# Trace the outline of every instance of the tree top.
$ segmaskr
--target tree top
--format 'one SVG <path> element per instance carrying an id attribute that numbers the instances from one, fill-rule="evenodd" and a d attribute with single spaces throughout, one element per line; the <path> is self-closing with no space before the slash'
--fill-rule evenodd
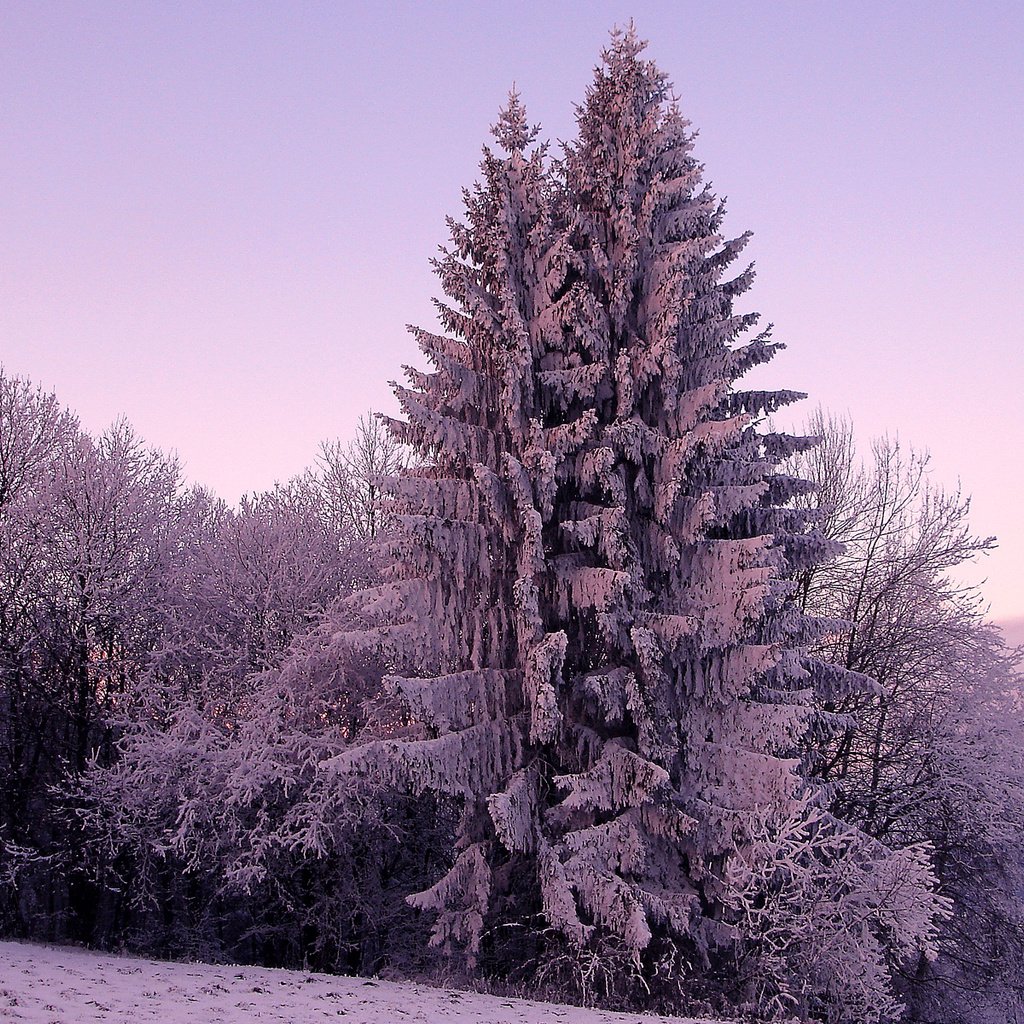
<path id="1" fill-rule="evenodd" d="M 498 143 L 507 153 L 520 152 L 536 140 L 540 130 L 540 125 L 528 125 L 525 106 L 521 101 L 517 88 L 513 85 L 509 92 L 507 101 L 500 111 L 498 121 L 492 126 L 491 131 Z"/>

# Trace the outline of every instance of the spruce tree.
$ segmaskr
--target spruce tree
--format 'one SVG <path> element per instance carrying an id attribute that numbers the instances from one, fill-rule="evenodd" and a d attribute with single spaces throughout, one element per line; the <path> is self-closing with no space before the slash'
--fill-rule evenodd
<path id="1" fill-rule="evenodd" d="M 501 154 L 485 149 L 482 182 L 465 194 L 465 220 L 450 223 L 452 243 L 435 265 L 448 302 L 437 304 L 444 335 L 414 330 L 431 371 L 408 370 L 409 386 L 395 388 L 407 419 L 390 422 L 396 438 L 416 449 L 418 466 L 389 482 L 398 522 L 390 581 L 354 599 L 366 625 L 345 640 L 385 658 L 406 734 L 368 744 L 334 761 L 339 772 L 371 772 L 456 799 L 463 808 L 452 869 L 412 902 L 436 914 L 434 939 L 478 957 L 485 929 L 524 912 L 532 895 L 548 927 L 576 950 L 616 949 L 646 973 L 667 953 L 696 968 L 735 938 L 726 891 L 727 864 L 750 843 L 752 822 L 790 821 L 802 805 L 798 741 L 810 726 L 828 726 L 810 702 L 813 686 L 849 685 L 849 677 L 809 659 L 801 646 L 821 627 L 795 610 L 787 577 L 832 550 L 789 500 L 807 485 L 780 472 L 779 464 L 808 441 L 756 429 L 760 418 L 801 395 L 739 389 L 738 379 L 778 350 L 767 331 L 747 337 L 758 317 L 733 310 L 754 277 L 750 267 L 728 276 L 748 238 L 722 235 L 724 206 L 703 179 L 690 131 L 657 67 L 641 58 L 642 44 L 632 31 L 614 34 L 578 115 L 579 133 L 561 161 L 550 163 L 514 94 L 494 130 Z"/>

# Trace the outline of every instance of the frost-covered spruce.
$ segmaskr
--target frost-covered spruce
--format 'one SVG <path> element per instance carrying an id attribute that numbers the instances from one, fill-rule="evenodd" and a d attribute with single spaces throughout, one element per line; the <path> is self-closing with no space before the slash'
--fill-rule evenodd
<path id="1" fill-rule="evenodd" d="M 733 313 L 733 299 L 748 289 L 753 272 L 727 273 L 747 239 L 722 236 L 723 205 L 702 181 L 687 125 L 633 33 L 615 35 L 579 114 L 579 138 L 552 168 L 515 94 L 493 130 L 502 154 L 485 150 L 482 182 L 465 194 L 465 221 L 450 223 L 452 243 L 435 265 L 448 301 L 438 306 L 445 335 L 414 330 L 431 371 L 408 370 L 409 386 L 395 388 L 407 419 L 390 422 L 396 437 L 416 449 L 420 464 L 389 484 L 399 520 L 392 579 L 354 599 L 368 627 L 347 641 L 374 650 L 390 667 L 389 687 L 405 707 L 410 738 L 380 740 L 335 760 L 338 772 L 377 772 L 418 790 L 445 793 L 463 802 L 456 857 L 451 870 L 412 902 L 436 914 L 435 941 L 478 955 L 485 927 L 501 917 L 510 878 L 532 877 L 547 925 L 581 948 L 609 938 L 638 962 L 656 937 L 685 948 L 691 960 L 731 934 L 723 901 L 724 870 L 754 817 L 786 819 L 798 808 L 799 765 L 792 755 L 809 722 L 809 673 L 799 647 L 810 627 L 786 604 L 786 573 L 827 553 L 827 547 L 785 503 L 804 485 L 775 471 L 803 441 L 755 431 L 753 421 L 799 395 L 740 391 L 735 381 L 778 348 L 765 333 L 744 339 L 757 317 Z"/>

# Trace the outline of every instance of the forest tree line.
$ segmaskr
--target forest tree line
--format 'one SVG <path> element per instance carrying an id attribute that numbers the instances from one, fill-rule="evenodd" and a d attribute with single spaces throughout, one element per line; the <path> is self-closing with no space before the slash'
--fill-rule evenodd
<path id="1" fill-rule="evenodd" d="M 370 540 L 389 523 L 369 484 L 409 458 L 374 419 L 365 417 L 350 444 L 325 444 L 314 466 L 293 481 L 230 507 L 201 488 L 187 486 L 175 461 L 143 444 L 123 421 L 95 439 L 51 395 L 16 377 L 0 374 L 0 622 L 2 801 L 0 918 L 3 934 L 170 956 L 403 975 L 436 968 L 423 948 L 423 926 L 404 901 L 449 857 L 443 807 L 424 815 L 393 801 L 381 820 L 317 786 L 316 764 L 345 749 L 367 726 L 365 702 L 377 694 L 373 673 L 341 680 L 322 652 L 322 623 L 333 624 L 341 598 L 379 574 Z M 807 427 L 825 440 L 793 467 L 818 485 L 810 500 L 844 553 L 799 580 L 801 602 L 849 624 L 828 640 L 834 658 L 880 682 L 872 692 L 851 694 L 837 706 L 851 727 L 825 744 L 809 744 L 815 775 L 833 787 L 837 809 L 885 842 L 932 844 L 940 890 L 953 899 L 937 962 L 905 982 L 926 1006 L 971 1007 L 979 991 L 1011 1007 L 1023 984 L 1015 966 L 1024 960 L 1024 856 L 1024 763 L 1020 675 L 974 591 L 957 583 L 953 571 L 992 545 L 969 532 L 967 500 L 929 482 L 926 457 L 888 439 L 877 440 L 862 462 L 849 423 L 819 415 Z M 785 957 L 790 936 L 769 936 Z"/>

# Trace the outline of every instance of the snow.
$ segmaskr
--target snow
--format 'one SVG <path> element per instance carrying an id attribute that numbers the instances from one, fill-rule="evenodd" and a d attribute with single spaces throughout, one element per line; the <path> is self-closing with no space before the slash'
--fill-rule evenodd
<path id="1" fill-rule="evenodd" d="M 194 1021 L 206 1024 L 247 1024 L 251 1021 L 311 1024 L 316 1021 L 344 1019 L 345 1024 L 432 1024 L 443 1021 L 447 1024 L 714 1024 L 657 1015 L 609 1012 L 381 980 L 242 966 L 155 961 L 90 952 L 84 949 L 0 942 L 0 1021 L 28 1024 L 91 1024 L 95 1022 L 118 1022 L 174 1024 Z"/>

